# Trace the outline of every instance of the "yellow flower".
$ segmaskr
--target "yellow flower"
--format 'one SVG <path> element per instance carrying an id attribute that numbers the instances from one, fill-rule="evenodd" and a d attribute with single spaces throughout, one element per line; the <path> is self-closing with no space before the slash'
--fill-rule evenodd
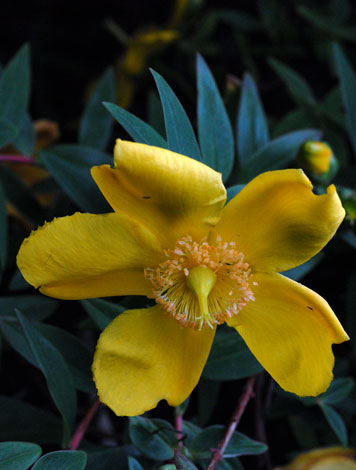
<path id="1" fill-rule="evenodd" d="M 356 470 L 356 452 L 352 449 L 348 449 L 341 447 L 328 447 L 330 448 L 319 449 L 315 449 L 311 451 L 303 453 L 298 456 L 288 465 L 281 468 L 284 470 Z"/>
<path id="2" fill-rule="evenodd" d="M 18 255 L 18 265 L 26 280 L 46 295 L 64 299 L 79 299 L 108 296 L 143 295 L 156 300 L 156 305 L 150 308 L 127 311 L 116 318 L 103 332 L 98 343 L 93 366 L 94 376 L 100 399 L 118 415 L 138 415 L 154 407 L 163 398 L 174 407 L 183 402 L 197 384 L 211 347 L 217 325 L 224 321 L 240 333 L 258 360 L 284 389 L 299 395 L 317 395 L 324 391 L 332 380 L 333 356 L 331 344 L 344 342 L 348 337 L 327 302 L 311 290 L 279 274 L 304 262 L 321 250 L 334 234 L 345 214 L 334 186 L 330 186 L 325 195 L 314 195 L 310 182 L 301 170 L 283 170 L 264 173 L 253 180 L 225 206 L 226 192 L 219 173 L 199 162 L 160 148 L 118 140 L 114 152 L 114 168 L 105 165 L 92 168 L 92 176 L 115 212 L 103 215 L 79 214 L 57 219 L 34 232 L 23 243 Z"/>

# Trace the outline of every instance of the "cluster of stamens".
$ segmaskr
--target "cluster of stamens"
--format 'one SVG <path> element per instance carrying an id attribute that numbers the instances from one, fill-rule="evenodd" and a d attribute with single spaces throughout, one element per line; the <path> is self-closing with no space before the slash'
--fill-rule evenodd
<path id="1" fill-rule="evenodd" d="M 215 243 L 211 245 L 206 241 L 199 243 L 195 241 L 188 235 L 177 242 L 174 250 L 165 250 L 165 255 L 168 259 L 155 268 L 146 268 L 144 272 L 145 278 L 151 281 L 153 288 L 153 297 L 157 303 L 161 304 L 166 312 L 171 315 L 184 326 L 188 326 L 200 330 L 207 326 L 214 328 L 216 324 L 220 324 L 238 313 L 249 302 L 255 300 L 251 287 L 257 283 L 251 281 L 252 274 L 248 263 L 244 262 L 244 255 L 237 251 L 235 242 L 224 242 L 218 236 Z M 197 268 L 205 268 L 210 275 L 215 277 L 205 302 L 206 308 L 202 307 L 201 296 L 191 288 L 192 282 L 189 282 L 193 272 L 197 273 Z"/>

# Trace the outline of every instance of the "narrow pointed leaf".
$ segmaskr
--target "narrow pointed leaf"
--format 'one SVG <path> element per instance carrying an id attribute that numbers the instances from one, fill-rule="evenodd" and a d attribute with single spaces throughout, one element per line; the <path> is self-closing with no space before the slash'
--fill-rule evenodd
<path id="1" fill-rule="evenodd" d="M 86 453 L 82 451 L 73 451 L 63 450 L 49 453 L 41 457 L 36 463 L 31 470 L 84 470 L 86 465 L 87 457 Z"/>
<path id="2" fill-rule="evenodd" d="M 223 181 L 227 180 L 232 170 L 234 159 L 234 147 L 233 134 L 229 118 L 213 76 L 202 56 L 197 54 L 197 74 L 198 96 L 198 129 L 200 146 L 204 163 L 222 174 Z"/>
<path id="3" fill-rule="evenodd" d="M 111 133 L 112 125 L 112 117 L 107 112 L 103 104 L 104 101 L 112 102 L 115 98 L 115 80 L 113 68 L 109 68 L 103 75 L 98 82 L 87 104 L 80 122 L 79 133 L 79 143 L 84 146 L 88 146 L 100 150 L 105 150 L 108 144 Z"/>
<path id="4" fill-rule="evenodd" d="M 59 301 L 55 299 L 44 296 L 40 294 L 38 295 L 8 296 L 0 296 L 0 321 L 2 317 L 11 317 L 15 319 L 14 309 L 17 308 L 31 320 L 43 320 L 52 314 L 59 305 Z"/>
<path id="5" fill-rule="evenodd" d="M 220 425 L 215 425 L 205 429 L 191 441 L 189 448 L 190 453 L 197 459 L 207 459 L 211 458 L 211 449 L 216 447 L 223 437 L 225 433 L 225 427 Z M 254 440 L 239 432 L 235 432 L 225 450 L 224 457 L 227 458 L 232 458 L 244 455 L 257 455 L 267 451 L 267 446 L 260 442 Z"/>
<path id="6" fill-rule="evenodd" d="M 91 176 L 90 170 L 93 165 L 111 164 L 111 159 L 107 154 L 93 148 L 74 145 L 59 145 L 47 150 L 43 150 L 39 152 L 41 160 L 51 174 L 64 191 L 82 210 L 94 213 L 103 213 L 112 211 L 110 207 L 99 190 Z"/>
<path id="7" fill-rule="evenodd" d="M 340 83 L 341 91 L 346 114 L 346 120 L 349 137 L 351 141 L 354 151 L 355 156 L 356 154 L 356 74 L 354 69 L 338 44 L 334 42 L 333 47 L 333 53 L 336 70 Z"/>
<path id="8" fill-rule="evenodd" d="M 24 45 L 7 65 L 1 74 L 0 83 L 0 116 L 6 118 L 16 125 L 20 124 L 28 105 L 30 89 L 30 53 L 28 45 Z"/>
<path id="9" fill-rule="evenodd" d="M 311 88 L 304 78 L 302 77 L 290 67 L 284 64 L 276 59 L 272 58 L 268 60 L 268 62 L 275 72 L 281 79 L 285 84 L 291 96 L 297 104 L 300 104 L 308 106 L 316 106 L 316 101 L 313 92 Z"/>
<path id="10" fill-rule="evenodd" d="M 347 446 L 348 442 L 347 430 L 344 422 L 340 415 L 336 411 L 336 410 L 327 404 L 321 403 L 320 407 L 326 419 L 338 438 L 341 444 L 345 447 Z"/>
<path id="11" fill-rule="evenodd" d="M 34 148 L 36 139 L 34 126 L 28 112 L 25 112 L 19 124 L 19 132 L 16 138 L 12 143 L 15 148 L 23 155 L 32 155 Z"/>
<path id="12" fill-rule="evenodd" d="M 164 115 L 167 139 L 168 143 L 168 148 L 173 151 L 190 157 L 199 161 L 201 161 L 201 156 L 199 148 L 192 126 L 186 113 L 183 107 L 175 94 L 163 77 L 155 71 L 151 70 L 157 86 L 162 104 Z"/>
<path id="13" fill-rule="evenodd" d="M 227 189 L 227 201 L 225 202 L 228 202 L 240 192 L 245 186 L 244 184 L 238 184 L 233 186 L 232 186 Z"/>
<path id="14" fill-rule="evenodd" d="M 41 455 L 42 451 L 41 447 L 36 444 L 31 443 L 27 442 L 0 442 L 0 470 L 25 470 L 33 464 L 38 458 Z"/>
<path id="15" fill-rule="evenodd" d="M 168 149 L 168 144 L 159 133 L 148 124 L 124 109 L 112 103 L 105 102 L 104 105 L 114 118 L 127 132 L 136 142 Z"/>
<path id="16" fill-rule="evenodd" d="M 290 162 L 294 160 L 298 152 L 300 146 L 307 140 L 319 140 L 321 136 L 320 131 L 315 129 L 306 129 L 298 131 L 292 132 L 277 138 L 271 141 L 252 156 L 251 157 L 247 166 L 242 169 L 238 179 L 242 182 L 247 182 L 259 174 L 266 171 L 281 169 L 288 165 Z"/>
<path id="17" fill-rule="evenodd" d="M 262 367 L 249 350 L 240 335 L 235 331 L 229 328 L 220 328 L 217 333 L 206 365 L 203 371 L 202 376 L 209 379 L 221 381 L 224 380 L 233 380 L 248 377 L 261 371 Z"/>
<path id="18" fill-rule="evenodd" d="M 82 391 L 90 393 L 95 393 L 95 388 L 92 379 L 91 368 L 92 356 L 88 349 L 83 344 L 83 343 L 74 336 L 62 329 L 54 326 L 41 323 L 36 323 L 32 326 L 51 343 L 62 355 L 68 366 L 76 388 Z M 8 343 L 22 356 L 35 367 L 41 368 L 36 359 L 20 326 L 11 320 L 0 321 L 0 330 Z"/>
<path id="19" fill-rule="evenodd" d="M 16 208 L 24 216 L 36 224 L 42 224 L 45 216 L 44 211 L 34 197 L 32 192 L 14 172 L 12 172 L 10 168 L 0 165 L 0 181 L 2 184 L 7 198 Z"/>
<path id="20" fill-rule="evenodd" d="M 134 458 L 129 456 L 128 458 L 128 462 L 129 470 L 143 470 L 143 468 L 139 462 Z"/>
<path id="21" fill-rule="evenodd" d="M 100 330 L 104 330 L 105 327 L 117 316 L 126 309 L 120 306 L 121 305 L 114 304 L 105 300 L 99 299 L 87 299 L 85 300 L 81 300 L 80 302 L 88 314 L 91 318 L 96 324 Z"/>
<path id="22" fill-rule="evenodd" d="M 4 117 L 0 117 L 0 148 L 1 148 L 14 141 L 19 132 L 19 127 L 15 126 L 14 124 Z"/>
<path id="23" fill-rule="evenodd" d="M 59 445 L 61 441 L 61 420 L 52 413 L 36 407 L 20 400 L 3 396 L 0 396 L 0 441 L 10 440 L 34 441 L 40 444 L 54 444 Z"/>
<path id="24" fill-rule="evenodd" d="M 329 387 L 326 392 L 319 396 L 319 398 L 324 404 L 331 405 L 339 403 L 347 397 L 350 393 L 354 387 L 355 383 L 354 379 L 351 377 L 347 377 L 343 378 L 338 378 L 334 379 Z"/>
<path id="25" fill-rule="evenodd" d="M 70 431 L 74 423 L 76 408 L 76 396 L 74 384 L 72 376 L 64 359 L 60 352 L 42 335 L 32 326 L 31 322 L 24 317 L 17 309 L 17 317 L 22 327 L 33 355 L 37 363 L 46 379 L 49 391 L 55 403 L 63 418 L 64 430 L 64 443 L 69 442 Z"/>
<path id="26" fill-rule="evenodd" d="M 315 268 L 323 258 L 323 254 L 319 253 L 304 263 L 296 267 L 282 273 L 285 276 L 296 281 L 298 281 Z"/>
<path id="27" fill-rule="evenodd" d="M 237 148 L 239 161 L 241 166 L 245 166 L 249 161 L 250 157 L 267 144 L 269 140 L 269 134 L 267 120 L 265 114 L 258 92 L 256 85 L 252 77 L 247 73 L 243 80 L 237 120 Z"/>

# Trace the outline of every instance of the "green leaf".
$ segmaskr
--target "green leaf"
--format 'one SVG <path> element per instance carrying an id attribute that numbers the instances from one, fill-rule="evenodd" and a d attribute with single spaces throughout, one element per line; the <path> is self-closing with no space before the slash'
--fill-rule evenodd
<path id="1" fill-rule="evenodd" d="M 278 60 L 273 58 L 269 58 L 268 62 L 275 72 L 281 79 L 285 84 L 291 96 L 297 104 L 306 105 L 304 106 L 312 107 L 316 106 L 316 101 L 312 90 L 307 81 L 291 68 Z"/>
<path id="2" fill-rule="evenodd" d="M 193 423 L 192 422 L 187 420 L 183 420 L 183 425 L 182 427 L 184 435 L 184 445 L 185 445 L 189 446 L 189 442 L 199 434 L 202 430 L 202 428 Z M 211 415 L 211 410 L 209 410 L 209 414 Z M 217 382 L 214 383 L 217 384 Z M 199 384 L 200 386 L 200 381 Z"/>
<path id="3" fill-rule="evenodd" d="M 131 417 L 129 428 L 130 437 L 134 445 L 139 448 L 144 455 L 155 460 L 167 460 L 173 458 L 174 453 L 171 447 L 167 441 L 167 436 L 164 430 L 164 428 L 168 428 L 174 437 L 174 429 L 167 421 L 162 431 L 152 420 L 141 417 Z"/>
<path id="4" fill-rule="evenodd" d="M 30 91 L 30 54 L 29 47 L 27 44 L 22 47 L 11 61 L 7 65 L 1 74 L 0 83 L 0 116 L 9 120 L 15 125 L 19 127 L 25 113 L 27 109 Z"/>
<path id="5" fill-rule="evenodd" d="M 129 470 L 144 470 L 140 463 L 134 458 L 129 456 L 128 459 L 128 464 Z"/>
<path id="6" fill-rule="evenodd" d="M 251 157 L 247 166 L 242 169 L 239 177 L 240 181 L 247 182 L 262 172 L 283 168 L 292 161 L 294 160 L 298 152 L 300 146 L 307 140 L 320 140 L 320 131 L 313 129 L 305 129 L 298 131 L 292 132 L 273 140 L 266 145 L 253 155 Z"/>
<path id="7" fill-rule="evenodd" d="M 353 26 L 339 26 L 334 24 L 331 18 L 327 18 L 320 15 L 314 10 L 310 9 L 304 6 L 301 6 L 297 8 L 298 13 L 306 19 L 313 25 L 322 31 L 328 34 L 328 36 L 333 36 L 341 39 L 345 39 L 351 41 L 356 42 L 356 28 Z M 340 2 L 339 4 L 339 10 L 340 8 Z"/>
<path id="8" fill-rule="evenodd" d="M 226 430 L 224 426 L 219 425 L 215 425 L 205 429 L 195 438 L 191 442 L 189 448 L 190 453 L 193 455 L 194 459 L 207 459 L 211 458 L 211 449 L 216 447 L 223 437 Z M 245 435 L 239 432 L 235 432 L 228 444 L 224 454 L 224 458 L 232 458 L 244 455 L 257 455 L 263 453 L 267 450 L 267 446 L 260 442 L 251 439 Z"/>
<path id="9" fill-rule="evenodd" d="M 242 85 L 237 121 L 237 148 L 239 161 L 242 167 L 249 164 L 249 160 L 253 154 L 266 145 L 269 140 L 269 135 L 267 121 L 255 82 L 250 74 L 245 74 Z"/>
<path id="10" fill-rule="evenodd" d="M 296 281 L 298 281 L 311 271 L 318 265 L 323 258 L 324 254 L 320 253 L 315 256 L 304 263 L 296 267 L 282 273 L 285 276 Z"/>
<path id="11" fill-rule="evenodd" d="M 59 444 L 61 440 L 61 421 L 51 413 L 16 399 L 3 396 L 0 396 L 0 442 L 8 439 L 15 440 L 19 440 L 34 441 L 40 444 Z"/>
<path id="12" fill-rule="evenodd" d="M 164 117 L 162 108 L 158 92 L 152 89 L 148 93 L 147 112 L 148 120 L 148 124 L 154 129 L 161 135 L 165 135 L 165 130 Z M 167 148 L 167 143 L 165 142 L 165 148 Z"/>
<path id="13" fill-rule="evenodd" d="M 159 92 L 164 114 L 166 131 L 168 143 L 168 148 L 173 151 L 192 158 L 201 161 L 201 157 L 199 148 L 192 126 L 186 113 L 183 107 L 175 94 L 163 77 L 153 70 L 151 70 Z"/>
<path id="14" fill-rule="evenodd" d="M 3 186 L 0 180 L 0 273 L 5 267 L 7 259 L 8 237 L 7 211 L 5 192 L 4 191 Z M 0 305 L 1 303 L 1 297 L 0 299 Z M 0 310 L 0 316 L 1 314 L 1 308 Z"/>
<path id="15" fill-rule="evenodd" d="M 46 324 L 38 323 L 35 326 L 38 331 L 60 352 L 68 365 L 72 376 L 74 380 L 75 387 L 80 390 L 89 393 L 95 393 L 95 387 L 93 382 L 91 369 L 92 361 L 92 352 L 77 337 L 58 327 Z"/>
<path id="16" fill-rule="evenodd" d="M 38 323 L 32 326 L 42 335 L 61 353 L 67 364 L 74 381 L 75 387 L 80 390 L 90 393 L 95 393 L 95 389 L 92 378 L 91 370 L 92 354 L 81 341 L 74 336 L 60 328 L 50 325 Z M 0 329 L 6 340 L 16 351 L 35 367 L 40 367 L 31 349 L 21 328 L 18 324 L 11 321 L 0 321 Z"/>
<path id="17" fill-rule="evenodd" d="M 36 444 L 25 442 L 0 442 L 0 470 L 25 470 L 35 462 L 42 453 L 41 447 Z"/>
<path id="18" fill-rule="evenodd" d="M 102 450 L 88 453 L 87 459 L 87 465 L 84 470 L 112 470 L 116 469 L 125 470 L 129 470 L 127 459 L 128 459 L 128 455 L 138 455 L 134 448 L 130 446 L 121 446 L 123 447 L 109 448 Z"/>
<path id="19" fill-rule="evenodd" d="M 16 319 L 14 309 L 17 308 L 28 318 L 32 320 L 43 320 L 52 314 L 57 308 L 59 304 L 59 301 L 42 295 L 33 294 L 35 295 L 17 296 L 4 296 L 0 297 L 0 321 L 2 317 L 11 317 Z"/>
<path id="20" fill-rule="evenodd" d="M 356 74 L 354 70 L 341 48 L 337 43 L 333 43 L 333 53 L 337 76 L 339 78 L 343 101 L 346 114 L 346 121 L 348 132 L 355 154 L 356 154 Z"/>
<path id="21" fill-rule="evenodd" d="M 345 447 L 347 446 L 348 442 L 347 430 L 343 420 L 339 414 L 330 406 L 324 403 L 320 403 L 320 407 L 326 419 L 338 438 L 342 445 Z"/>
<path id="22" fill-rule="evenodd" d="M 26 112 L 23 117 L 19 124 L 20 127 L 18 136 L 16 138 L 12 143 L 13 145 L 20 153 L 28 156 L 32 154 L 34 149 L 35 143 L 35 130 L 29 114 Z"/>
<path id="23" fill-rule="evenodd" d="M 63 450 L 49 453 L 41 457 L 38 461 L 33 467 L 32 470 L 84 470 L 86 465 L 87 457 L 86 453 L 82 451 L 75 451 Z"/>
<path id="24" fill-rule="evenodd" d="M 204 163 L 222 174 L 223 181 L 227 180 L 231 173 L 234 161 L 234 142 L 231 124 L 222 99 L 213 76 L 204 59 L 198 53 L 197 58 L 197 75 L 198 97 L 198 130 L 200 146 Z"/>
<path id="25" fill-rule="evenodd" d="M 219 399 L 220 392 L 222 383 L 220 381 L 216 381 L 210 380 L 202 376 L 198 385 L 198 422 L 201 426 L 205 426 L 210 420 L 214 412 Z"/>
<path id="26" fill-rule="evenodd" d="M 174 456 L 174 462 L 176 466 L 177 470 L 198 470 L 196 466 L 180 451 L 176 449 Z"/>
<path id="27" fill-rule="evenodd" d="M 112 103 L 105 102 L 104 105 L 114 118 L 128 133 L 136 142 L 159 147 L 164 148 L 168 148 L 167 143 L 155 129 L 145 122 L 131 113 L 120 107 Z"/>
<path id="28" fill-rule="evenodd" d="M 112 118 L 107 112 L 103 105 L 104 100 L 111 102 L 115 100 L 115 80 L 113 68 L 109 68 L 103 75 L 98 82 L 87 104 L 80 122 L 79 133 L 79 143 L 84 146 L 92 147 L 96 149 L 103 150 L 107 147 L 110 138 L 112 126 Z"/>
<path id="29" fill-rule="evenodd" d="M 217 332 L 207 363 L 203 371 L 203 377 L 213 380 L 233 380 L 248 377 L 259 372 L 263 369 L 249 350 L 242 338 L 235 330 L 221 327 Z"/>
<path id="30" fill-rule="evenodd" d="M 317 400 L 321 400 L 324 404 L 331 405 L 337 404 L 343 400 L 349 395 L 355 384 L 354 378 L 349 377 L 344 378 L 338 378 L 334 379 L 329 387 L 326 392 L 319 396 Z"/>
<path id="31" fill-rule="evenodd" d="M 273 138 L 279 137 L 290 132 L 303 129 L 307 127 L 313 127 L 315 124 L 315 119 L 305 106 L 304 108 L 298 108 L 289 112 L 277 123 L 273 129 Z"/>
<path id="32" fill-rule="evenodd" d="M 72 377 L 67 365 L 59 351 L 42 335 L 34 328 L 30 322 L 23 316 L 19 310 L 16 310 L 17 316 L 27 339 L 30 349 L 46 379 L 49 391 L 55 403 L 63 418 L 64 430 L 64 444 L 68 443 L 70 436 L 70 431 L 74 423 L 76 411 L 76 395 Z"/>
<path id="33" fill-rule="evenodd" d="M 87 300 L 81 300 L 80 302 L 88 314 L 98 327 L 100 330 L 104 330 L 109 323 L 126 309 L 121 306 L 105 300 L 99 299 L 89 299 Z"/>
<path id="34" fill-rule="evenodd" d="M 111 212 L 112 210 L 104 198 L 91 176 L 90 171 L 92 166 L 97 165 L 110 164 L 111 160 L 108 155 L 100 151 L 87 147 L 75 145 L 59 145 L 47 150 L 43 150 L 39 152 L 41 160 L 51 174 L 69 197 L 84 211 L 94 213 L 102 213 Z"/>
<path id="35" fill-rule="evenodd" d="M 34 197 L 32 192 L 10 168 L 0 165 L 0 181 L 2 184 L 7 199 L 18 209 L 21 214 L 39 226 L 43 221 L 45 217 L 45 212 Z"/>
<path id="36" fill-rule="evenodd" d="M 227 201 L 225 202 L 228 202 L 240 192 L 245 186 L 244 184 L 238 184 L 233 186 L 232 186 L 227 189 Z"/>
<path id="37" fill-rule="evenodd" d="M 9 120 L 4 117 L 0 117 L 0 148 L 4 147 L 15 139 L 19 132 L 19 128 L 10 122 Z"/>

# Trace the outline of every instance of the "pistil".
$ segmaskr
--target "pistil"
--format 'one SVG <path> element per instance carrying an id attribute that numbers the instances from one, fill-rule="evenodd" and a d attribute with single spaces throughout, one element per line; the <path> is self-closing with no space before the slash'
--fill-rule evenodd
<path id="1" fill-rule="evenodd" d="M 193 240 L 191 236 L 187 236 L 177 241 L 175 248 L 171 250 L 165 250 L 166 260 L 155 268 L 146 268 L 143 275 L 152 282 L 152 296 L 163 308 L 166 313 L 173 316 L 182 326 L 187 326 L 199 330 L 206 327 L 212 328 L 235 315 L 249 302 L 254 300 L 252 288 L 256 283 L 252 281 L 252 275 L 251 270 L 242 253 L 237 251 L 235 242 L 223 242 L 219 236 L 214 244 L 210 245 L 205 239 L 199 242 Z"/>

